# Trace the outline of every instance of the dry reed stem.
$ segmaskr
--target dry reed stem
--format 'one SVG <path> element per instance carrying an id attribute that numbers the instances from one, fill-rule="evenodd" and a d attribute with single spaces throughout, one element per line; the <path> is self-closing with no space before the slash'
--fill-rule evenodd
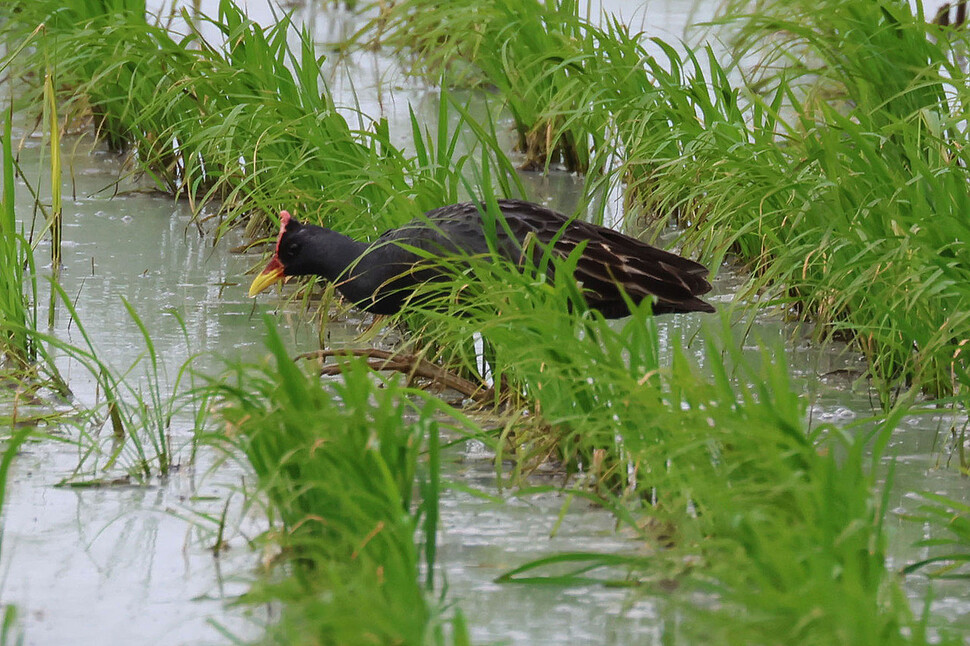
<path id="1" fill-rule="evenodd" d="M 295 359 L 314 359 L 324 362 L 327 358 L 354 357 L 365 357 L 370 359 L 367 363 L 371 369 L 380 371 L 385 370 L 395 371 L 407 375 L 409 380 L 415 377 L 430 379 L 436 385 L 453 390 L 481 404 L 494 399 L 495 394 L 494 389 L 471 381 L 413 354 L 398 354 L 388 351 L 371 348 L 359 349 L 320 350 L 297 355 Z M 330 376 L 342 374 L 344 365 L 338 363 L 321 366 L 320 374 Z"/>

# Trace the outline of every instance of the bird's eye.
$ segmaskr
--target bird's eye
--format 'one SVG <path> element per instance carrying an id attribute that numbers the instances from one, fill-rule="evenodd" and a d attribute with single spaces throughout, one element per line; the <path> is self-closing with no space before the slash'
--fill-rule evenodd
<path id="1" fill-rule="evenodd" d="M 284 255 L 289 256 L 293 256 L 297 255 L 300 247 L 299 243 L 293 241 L 285 244 L 282 250 Z"/>

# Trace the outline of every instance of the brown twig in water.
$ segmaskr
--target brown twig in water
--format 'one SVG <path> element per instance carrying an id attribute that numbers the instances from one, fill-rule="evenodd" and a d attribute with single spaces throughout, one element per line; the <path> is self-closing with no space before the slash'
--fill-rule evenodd
<path id="1" fill-rule="evenodd" d="M 369 359 L 368 366 L 374 370 L 391 370 L 407 375 L 409 379 L 416 377 L 425 378 L 440 386 L 454 390 L 480 403 L 487 402 L 495 397 L 494 389 L 486 387 L 459 376 L 433 363 L 413 354 L 397 354 L 388 351 L 371 348 L 359 349 L 322 350 L 297 355 L 294 359 L 314 359 L 322 361 L 328 358 L 351 357 L 365 357 Z M 344 366 L 337 364 L 322 365 L 320 374 L 331 376 L 341 374 Z"/>

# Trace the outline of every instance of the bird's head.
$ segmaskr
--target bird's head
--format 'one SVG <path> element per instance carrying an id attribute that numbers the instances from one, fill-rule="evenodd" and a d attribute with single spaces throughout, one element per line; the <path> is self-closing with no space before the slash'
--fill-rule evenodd
<path id="1" fill-rule="evenodd" d="M 280 228 L 273 256 L 268 264 L 264 269 L 253 281 L 249 289 L 249 296 L 253 297 L 266 289 L 273 284 L 285 279 L 285 277 L 304 273 L 299 270 L 298 261 L 302 247 L 300 231 L 304 229 L 304 225 L 292 217 L 288 211 L 280 211 Z"/>

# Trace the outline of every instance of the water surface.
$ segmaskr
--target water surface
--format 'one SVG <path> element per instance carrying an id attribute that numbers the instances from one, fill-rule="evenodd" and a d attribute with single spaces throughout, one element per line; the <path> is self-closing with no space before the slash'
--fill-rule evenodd
<path id="1" fill-rule="evenodd" d="M 19 607 L 27 644 L 226 644 L 218 626 L 246 638 L 258 637 L 264 612 L 252 616 L 227 603 L 247 588 L 258 562 L 247 541 L 265 528 L 258 509 L 243 512 L 241 491 L 247 471 L 205 446 L 194 465 L 186 459 L 193 435 L 191 418 L 177 417 L 172 439 L 182 465 L 170 476 L 142 486 L 55 487 L 74 473 L 81 455 L 72 443 L 30 442 L 15 464 L 4 512 L 4 538 L 0 572 L 0 598 Z M 65 168 L 65 245 L 61 281 L 101 357 L 121 372 L 141 358 L 132 378 L 143 375 L 145 344 L 139 329 L 126 312 L 122 297 L 144 318 L 166 370 L 168 389 L 183 363 L 197 353 L 196 369 L 214 374 L 233 360 L 262 360 L 262 312 L 273 313 L 293 352 L 317 348 L 317 335 L 296 306 L 284 305 L 273 294 L 247 299 L 248 270 L 262 262 L 260 255 L 229 253 L 244 241 L 232 235 L 215 245 L 211 230 L 199 232 L 187 203 L 147 190 L 147 184 L 132 179 L 123 159 L 81 142 Z M 555 537 L 549 536 L 566 499 L 557 493 L 493 503 L 459 491 L 446 491 L 442 500 L 441 567 L 448 583 L 448 598 L 463 609 L 476 642 L 520 644 L 660 643 L 659 609 L 642 593 L 596 586 L 561 588 L 494 584 L 494 577 L 530 559 L 563 551 L 639 551 L 643 546 L 614 531 L 615 522 L 608 513 L 575 501 Z M 865 368 L 862 358 L 833 344 L 821 349 L 810 340 L 809 330 L 782 322 L 777 315 L 763 314 L 736 327 L 737 342 L 757 356 L 763 343 L 787 348 L 796 384 L 810 398 L 812 421 L 843 423 L 873 415 L 875 402 L 866 384 L 854 379 Z M 408 138 L 408 104 L 430 124 L 437 116 L 437 92 L 404 76 L 388 57 L 370 52 L 356 54 L 328 70 L 337 102 L 390 120 L 401 144 Z M 916 508 L 911 491 L 930 490 L 963 499 L 962 482 L 940 460 L 951 418 L 943 414 L 908 418 L 892 437 L 897 468 L 891 504 L 898 513 Z M 648 6 L 620 1 L 604 4 L 657 36 L 678 39 L 689 19 L 711 15 L 716 2 L 651 2 Z M 582 198 L 582 180 L 556 171 L 548 176 L 524 175 L 531 197 L 569 213 Z M 360 27 L 360 18 L 313 4 L 296 6 L 294 18 L 307 23 L 321 43 L 343 37 Z M 495 494 L 493 465 L 477 445 L 470 444 L 448 465 L 448 476 Z M 668 351 L 676 336 L 703 365 L 703 339 L 695 336 L 701 316 L 665 317 L 659 321 L 661 339 Z M 58 361 L 79 405 L 92 406 L 102 397 L 92 376 L 63 355 Z M 889 518 L 894 563 L 902 564 L 916 555 L 909 546 L 927 530 L 896 515 Z M 965 589 L 943 588 L 933 610 L 965 625 L 970 607 Z M 351 344 L 368 318 L 354 314 L 329 326 L 330 344 Z M 729 303 L 742 279 L 726 266 L 718 271 L 714 301 Z M 214 522 L 229 496 L 229 549 L 214 557 Z M 78 325 L 59 307 L 53 331 L 60 338 L 81 343 Z M 38 139 L 28 139 L 21 161 L 43 177 Z M 255 21 L 268 25 L 275 17 L 263 1 L 251 0 L 246 5 Z M 33 208 L 21 186 L 17 213 L 27 221 Z M 916 600 L 922 593 L 920 579 L 912 577 L 909 589 Z M 202 2 L 203 11 L 215 12 L 215 2 Z M 47 257 L 47 243 L 40 244 L 38 259 Z M 608 212 L 618 219 L 615 198 Z"/>

